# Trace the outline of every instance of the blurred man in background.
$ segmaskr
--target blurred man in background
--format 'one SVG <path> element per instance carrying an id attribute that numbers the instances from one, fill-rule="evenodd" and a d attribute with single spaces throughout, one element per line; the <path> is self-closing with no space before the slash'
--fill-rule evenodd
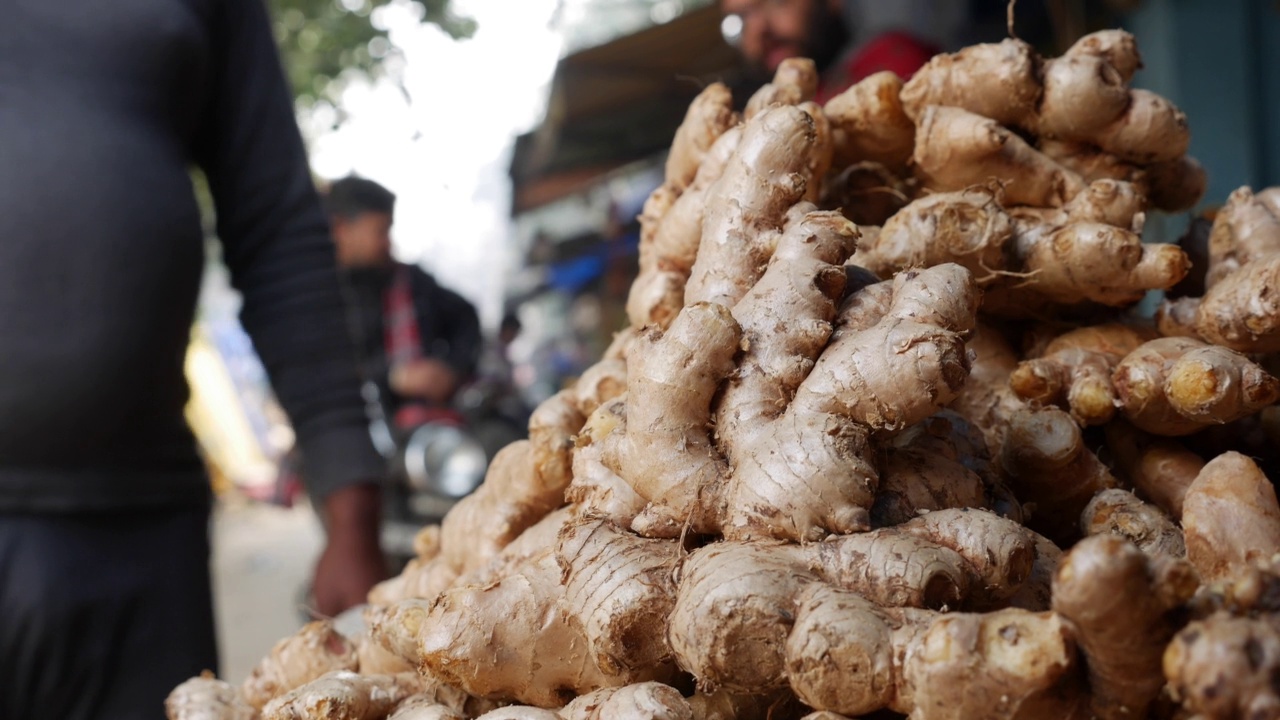
<path id="1" fill-rule="evenodd" d="M 391 234 L 396 196 L 373 180 L 352 176 L 333 182 L 325 196 L 339 263 L 347 289 L 350 317 L 367 378 L 378 383 L 388 416 L 398 428 L 410 427 L 424 421 L 431 409 L 449 406 L 458 390 L 475 375 L 484 342 L 475 308 L 458 294 L 440 284 L 418 266 L 396 262 L 391 255 Z"/>
<path id="2" fill-rule="evenodd" d="M 966 19 L 968 3 L 951 0 L 720 0 L 720 7 L 726 17 L 725 32 L 727 40 L 737 46 L 762 83 L 770 78 L 784 59 L 805 56 L 814 60 L 821 77 L 817 100 L 824 102 L 870 74 L 887 70 L 907 79 L 936 53 L 954 47 Z"/>

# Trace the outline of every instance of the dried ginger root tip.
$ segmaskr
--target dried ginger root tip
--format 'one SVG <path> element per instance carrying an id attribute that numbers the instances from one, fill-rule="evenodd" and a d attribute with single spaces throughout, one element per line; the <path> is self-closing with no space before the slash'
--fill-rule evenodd
<path id="1" fill-rule="evenodd" d="M 1126 355 L 1151 338 L 1151 333 L 1124 324 L 1113 323 L 1081 328 L 1062 334 L 1049 343 L 1039 357 L 1023 361 L 1011 375 L 1009 381 L 1014 392 L 1024 399 L 1042 404 L 1065 405 L 1080 425 L 1098 425 L 1108 423 L 1114 415 L 1118 403 L 1111 377 L 1115 367 Z"/>
<path id="2" fill-rule="evenodd" d="M 1127 539 L 1140 550 L 1154 557 L 1184 558 L 1186 554 L 1185 541 L 1182 532 L 1166 514 L 1155 506 L 1144 502 L 1126 490 L 1115 488 L 1102 491 L 1095 495 L 1082 513 L 1081 524 L 1082 532 L 1087 536 L 1107 534 Z"/>
<path id="3" fill-rule="evenodd" d="M 1113 379 L 1120 405 L 1127 418 L 1140 429 L 1159 435 L 1178 436 L 1192 433 L 1214 424 L 1227 423 L 1255 413 L 1280 398 L 1280 382 L 1242 355 L 1222 347 L 1210 346 L 1192 338 L 1166 337 L 1147 342 L 1127 355 L 1115 368 Z"/>

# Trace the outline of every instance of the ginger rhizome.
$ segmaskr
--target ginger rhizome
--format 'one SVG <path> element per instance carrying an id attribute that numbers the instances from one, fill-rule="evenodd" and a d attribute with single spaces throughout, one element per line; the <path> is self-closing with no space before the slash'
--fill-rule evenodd
<path id="1" fill-rule="evenodd" d="M 1187 491 L 1183 501 L 1182 524 L 1186 539 L 1187 557 L 1205 582 L 1212 583 L 1241 574 L 1254 561 L 1267 560 L 1280 551 L 1280 510 L 1274 486 L 1250 459 L 1237 453 L 1227 453 L 1206 464 Z"/>
<path id="2" fill-rule="evenodd" d="M 627 321 L 601 359 L 535 409 L 527 437 L 493 457 L 483 486 L 414 540 L 416 556 L 399 576 L 374 589 L 359 632 L 321 621 L 284 640 L 241 687 L 202 677 L 174 690 L 170 718 L 535 719 L 821 720 L 906 716 L 912 720 L 1265 717 L 1275 713 L 1280 597 L 1280 504 L 1263 468 L 1244 455 L 1280 437 L 1273 352 L 1280 344 L 1267 281 L 1280 248 L 1280 193 L 1239 191 L 1213 221 L 1205 296 L 1169 302 L 1153 328 L 1137 305 L 1150 292 L 1179 284 L 1191 265 L 1180 247 L 1141 242 L 1146 211 L 1191 208 L 1205 189 L 1205 173 L 1187 154 L 1186 118 L 1162 97 L 1130 87 L 1141 62 L 1132 35 L 1109 30 L 1084 37 L 1060 58 L 1044 60 L 1018 39 L 939 56 L 907 83 L 886 72 L 870 76 L 820 107 L 812 101 L 818 77 L 811 61 L 788 60 L 738 115 L 727 87 L 711 83 L 695 99 L 672 143 L 663 180 L 640 213 L 639 273 L 626 300 Z"/>
<path id="3" fill-rule="evenodd" d="M 1141 61 L 1133 37 L 1121 31 L 1104 31 L 1083 37 L 1061 57 L 1043 61 L 1028 44 L 1016 39 L 970 47 L 954 54 L 937 56 L 906 83 L 900 95 L 905 113 L 918 124 L 915 162 L 921 167 L 927 184 L 939 190 L 958 190 L 991 177 L 1010 178 L 1017 204 L 1062 205 L 1084 189 L 1086 175 L 1139 181 L 1158 209 L 1174 211 L 1193 206 L 1204 183 L 1203 169 L 1185 157 L 1190 138 L 1185 115 L 1164 98 L 1145 90 L 1128 87 Z M 1052 157 L 1027 143 L 1011 130 L 1017 129 L 1046 142 L 1059 144 Z M 1065 161 L 1064 143 L 1078 147 L 1075 153 L 1106 157 L 1111 162 Z"/>
<path id="4" fill-rule="evenodd" d="M 1111 324 L 1099 326 L 1089 326 L 1066 333 L 1054 339 L 1038 357 L 1023 361 L 1010 377 L 1011 388 L 1022 398 L 1043 404 L 1064 405 L 1081 425 L 1097 425 L 1109 422 L 1115 414 L 1117 402 L 1111 376 L 1117 363 L 1153 335 L 1127 325 Z"/>
<path id="5" fill-rule="evenodd" d="M 1202 298 L 1181 298 L 1164 304 L 1159 320 L 1163 332 L 1172 335 L 1191 335 L 1221 346 L 1247 353 L 1274 352 L 1280 350 L 1280 308 L 1274 292 L 1268 292 L 1280 278 L 1280 187 L 1255 193 L 1245 186 L 1232 193 L 1225 207 L 1217 212 L 1210 235 L 1209 266 L 1205 280 L 1206 292 Z"/>
<path id="6" fill-rule="evenodd" d="M 990 294 L 983 307 L 991 314 L 1022 316 L 1056 305 L 1071 306 L 1087 302 L 1120 307 L 1136 303 L 1149 290 L 1170 288 L 1183 278 L 1190 266 L 1183 252 L 1174 245 L 1144 245 L 1135 230 L 1140 229 L 1143 199 L 1130 184 L 1102 179 L 1081 190 L 1064 208 L 1049 210 L 1009 207 L 1009 190 L 974 184 L 960 190 L 927 196 L 904 207 L 876 233 L 870 233 L 856 261 L 883 275 L 907 268 L 953 261 L 968 268 Z"/>
<path id="7" fill-rule="evenodd" d="M 1198 586 L 1193 573 L 1183 560 L 1147 555 L 1124 538 L 1105 534 L 1090 537 L 1077 544 L 1062 560 L 1054 578 L 1052 608 L 1071 623 L 1086 660 L 1093 716 L 1100 718 L 1144 717 L 1164 684 L 1160 669 L 1164 650 L 1176 631 L 1174 614 Z"/>
<path id="8" fill-rule="evenodd" d="M 169 720 L 257 720 L 257 710 L 247 702 L 235 687 L 214 677 L 211 672 L 182 683 L 171 692 L 165 701 L 165 710 Z"/>
<path id="9" fill-rule="evenodd" d="M 1174 436 L 1185 435 L 1215 424 L 1222 424 L 1253 414 L 1280 399 L 1280 382 L 1244 355 L 1221 346 L 1211 345 L 1190 338 L 1170 337 L 1149 341 L 1125 356 L 1116 366 L 1112 377 L 1119 406 L 1133 425 L 1152 434 Z"/>

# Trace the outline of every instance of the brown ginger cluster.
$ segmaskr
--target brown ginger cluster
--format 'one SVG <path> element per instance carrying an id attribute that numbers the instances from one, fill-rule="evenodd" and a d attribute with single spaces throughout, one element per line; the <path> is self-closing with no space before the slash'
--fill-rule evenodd
<path id="1" fill-rule="evenodd" d="M 170 720 L 308 718 L 341 720 L 677 718 L 681 720 L 876 717 L 928 720 L 986 718 L 1276 717 L 1280 706 L 1273 678 L 1280 676 L 1280 507 L 1268 478 L 1248 456 L 1203 441 L 1212 431 L 1258 420 L 1280 395 L 1267 360 L 1272 329 L 1238 302 L 1280 247 L 1275 192 L 1238 192 L 1216 221 L 1206 297 L 1167 306 L 1158 327 L 1129 312 L 1148 291 L 1173 287 L 1189 268 L 1181 249 L 1141 243 L 1144 211 L 1190 208 L 1204 189 L 1203 171 L 1187 156 L 1186 118 L 1164 98 L 1128 85 L 1141 63 L 1131 35 L 1111 30 L 1085 37 L 1060 58 L 1044 60 L 1017 39 L 937 57 L 908 83 L 882 72 L 819 107 L 812 101 L 817 75 L 809 61 L 788 61 L 736 116 L 728 89 L 712 84 L 695 100 L 673 141 L 663 182 L 643 208 L 639 272 L 627 301 L 628 323 L 601 360 L 533 413 L 528 437 L 497 454 L 480 489 L 416 539 L 417 559 L 371 594 L 363 629 L 349 638 L 324 621 L 282 641 L 242 687 L 199 677 L 176 689 L 168 705 Z"/>

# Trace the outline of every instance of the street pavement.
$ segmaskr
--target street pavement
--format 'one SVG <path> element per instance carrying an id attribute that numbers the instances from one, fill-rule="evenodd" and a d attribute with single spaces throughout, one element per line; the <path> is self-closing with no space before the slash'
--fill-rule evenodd
<path id="1" fill-rule="evenodd" d="M 303 622 L 299 598 L 322 544 L 322 531 L 314 514 L 306 504 L 288 509 L 231 498 L 221 500 L 215 513 L 213 535 L 213 575 L 222 667 L 219 676 L 237 685 L 278 640 L 295 631 Z"/>

